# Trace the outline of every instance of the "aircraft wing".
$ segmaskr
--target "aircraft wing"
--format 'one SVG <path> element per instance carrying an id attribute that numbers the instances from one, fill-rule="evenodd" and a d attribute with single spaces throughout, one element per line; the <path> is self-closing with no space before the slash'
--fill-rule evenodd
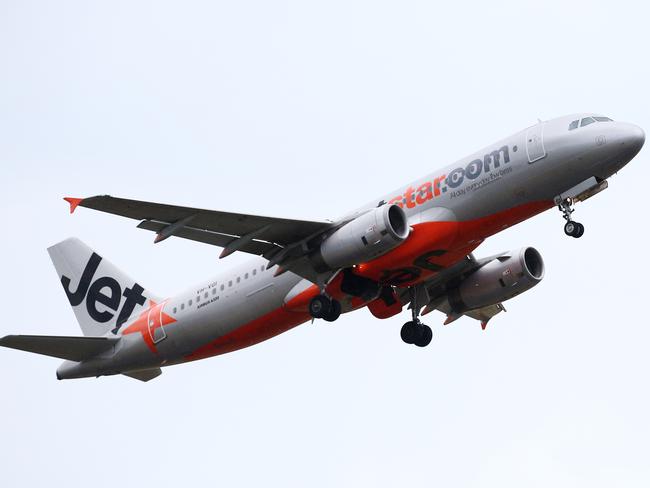
<path id="1" fill-rule="evenodd" d="M 224 257 L 236 251 L 240 251 L 262 256 L 270 261 L 269 266 L 291 262 L 295 263 L 303 258 L 307 241 L 332 228 L 334 224 L 327 222 L 297 220 L 233 213 L 125 199 L 105 195 L 81 199 L 73 198 L 65 198 L 70 204 L 71 214 L 78 206 L 139 220 L 138 228 L 156 232 L 156 243 L 172 236 L 188 239 L 225 248 L 219 257 Z M 316 280 L 315 272 L 303 263 L 290 269 L 312 281 Z"/>

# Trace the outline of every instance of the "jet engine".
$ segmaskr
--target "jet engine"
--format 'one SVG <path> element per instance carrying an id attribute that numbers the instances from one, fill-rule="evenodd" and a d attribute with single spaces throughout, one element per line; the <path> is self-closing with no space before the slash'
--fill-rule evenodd
<path id="1" fill-rule="evenodd" d="M 410 230 L 406 216 L 402 208 L 396 205 L 384 205 L 373 209 L 355 218 L 338 229 L 324 240 L 316 253 L 312 256 L 312 260 L 317 269 L 335 269 L 348 267 L 371 260 L 395 248 L 408 237 Z"/>
<path id="2" fill-rule="evenodd" d="M 448 300 L 453 311 L 459 313 L 480 308 L 510 299 L 528 290 L 539 283 L 544 278 L 544 264 L 540 253 L 532 247 L 527 247 L 509 252 L 497 257 L 483 266 L 463 280 L 458 287 L 449 291 Z"/>

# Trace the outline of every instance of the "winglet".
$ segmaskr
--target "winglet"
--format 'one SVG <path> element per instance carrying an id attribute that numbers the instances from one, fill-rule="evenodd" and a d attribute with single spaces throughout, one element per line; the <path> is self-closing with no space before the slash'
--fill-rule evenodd
<path id="1" fill-rule="evenodd" d="M 486 329 L 488 322 L 487 320 L 483 320 L 485 321 L 481 321 L 481 326 L 482 330 L 486 330 Z"/>
<path id="2" fill-rule="evenodd" d="M 64 197 L 64 200 L 70 204 L 70 214 L 73 214 L 76 209 L 83 200 L 83 198 Z"/>

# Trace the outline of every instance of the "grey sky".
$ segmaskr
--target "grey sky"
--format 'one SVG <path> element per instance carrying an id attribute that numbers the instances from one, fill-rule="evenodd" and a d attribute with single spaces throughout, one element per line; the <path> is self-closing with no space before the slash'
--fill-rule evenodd
<path id="1" fill-rule="evenodd" d="M 61 197 L 104 194 L 236 211 L 309 219 L 332 218 L 532 123 L 575 111 L 594 111 L 650 129 L 647 7 L 639 1 L 453 2 L 310 2 L 0 1 L 0 205 L 4 231 L 0 244 L 3 271 L 1 336 L 10 333 L 73 335 L 81 334 L 44 250 L 67 236 L 77 235 L 158 294 L 169 295 L 246 259 L 239 255 L 218 262 L 219 249 L 174 239 L 153 247 L 151 234 L 137 230 L 130 221 L 81 209 L 71 218 Z M 492 238 L 475 252 L 479 256 L 527 245 L 535 245 L 546 259 L 547 277 L 537 288 L 507 304 L 508 313 L 495 318 L 486 332 L 468 318 L 443 328 L 439 314 L 427 316 L 435 341 L 423 351 L 403 345 L 398 334 L 407 314 L 380 322 L 364 310 L 345 316 L 334 325 L 305 325 L 251 349 L 167 370 L 149 385 L 123 377 L 57 382 L 54 375 L 59 360 L 0 349 L 0 478 L 4 486 L 320 486 L 571 487 L 649 486 L 649 437 L 647 278 L 647 184 L 649 177 L 647 150 L 610 182 L 610 189 L 576 209 L 587 230 L 580 241 L 564 237 L 560 213 L 553 210 Z"/>

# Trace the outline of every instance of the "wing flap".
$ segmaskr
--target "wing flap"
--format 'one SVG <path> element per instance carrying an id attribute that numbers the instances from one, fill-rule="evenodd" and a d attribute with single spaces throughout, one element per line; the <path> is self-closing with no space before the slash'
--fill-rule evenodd
<path id="1" fill-rule="evenodd" d="M 9 335 L 0 339 L 0 346 L 58 358 L 77 362 L 86 360 L 108 351 L 121 339 L 117 338 L 93 337 L 40 336 L 28 335 Z"/>
<path id="2" fill-rule="evenodd" d="M 196 228 L 193 226 L 185 226 L 176 230 L 173 235 L 179 237 L 224 248 L 239 237 L 230 235 L 202 229 Z M 268 253 L 275 249 L 281 249 L 280 247 L 271 243 L 254 240 L 241 247 L 238 250 L 252 254 L 263 255 Z M 169 225 L 168 223 L 150 220 L 144 220 L 138 226 L 138 228 L 148 230 L 159 233 Z"/>

